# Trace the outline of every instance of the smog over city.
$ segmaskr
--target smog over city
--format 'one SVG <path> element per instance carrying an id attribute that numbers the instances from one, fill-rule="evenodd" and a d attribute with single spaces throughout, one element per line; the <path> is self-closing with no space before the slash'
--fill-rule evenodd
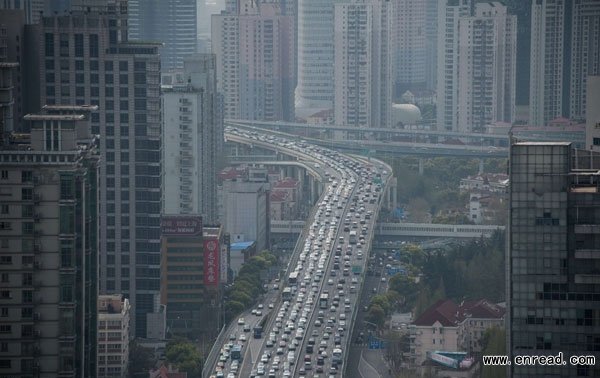
<path id="1" fill-rule="evenodd" d="M 563 378 L 600 376 L 600 172 L 600 0 L 2 0 L 0 8 L 0 377 L 173 378 L 336 378 Z"/>

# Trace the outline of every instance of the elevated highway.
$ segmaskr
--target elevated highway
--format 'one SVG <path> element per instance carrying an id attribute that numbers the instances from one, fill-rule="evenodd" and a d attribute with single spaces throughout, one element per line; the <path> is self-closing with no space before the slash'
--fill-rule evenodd
<path id="1" fill-rule="evenodd" d="M 375 226 L 375 221 L 389 189 L 392 168 L 382 162 L 355 158 L 293 138 L 286 138 L 277 133 L 227 126 L 226 140 L 236 143 L 249 144 L 268 149 L 307 165 L 325 167 L 328 179 L 324 180 L 325 188 L 317 204 L 307 219 L 292 255 L 280 288 L 287 287 L 285 300 L 280 296 L 273 300 L 259 302 L 260 307 L 269 311 L 262 338 L 256 339 L 242 335 L 243 330 L 235 325 L 241 320 L 234 319 L 224 332 L 232 332 L 231 337 L 220 336 L 211 353 L 203 372 L 204 378 L 219 374 L 245 377 L 258 375 L 271 376 L 307 376 L 322 368 L 328 374 L 343 374 L 351 335 L 352 323 L 358 310 L 358 301 Z M 323 305 L 322 296 L 326 293 L 331 294 L 331 300 L 325 300 L 328 322 L 335 323 L 335 333 L 329 323 L 321 328 L 317 321 L 322 318 L 319 312 Z M 241 344 L 243 360 L 232 361 L 231 344 Z M 304 356 L 311 339 L 316 344 L 307 361 Z M 342 276 L 348 280 L 335 278 L 336 286 L 331 287 L 333 277 Z M 252 317 L 251 324 L 257 322 Z M 350 278 L 350 266 L 353 272 Z"/>
<path id="2" fill-rule="evenodd" d="M 507 158 L 509 148 L 487 145 L 482 141 L 476 145 L 459 145 L 438 143 L 434 141 L 424 142 L 415 142 L 384 140 L 360 139 L 354 139 L 350 137 L 346 139 L 324 139 L 302 136 L 305 142 L 347 153 L 353 154 L 387 156 L 392 157 L 412 156 L 435 157 L 440 156 L 482 158 Z M 265 132 L 264 125 L 272 127 L 268 132 L 290 138 L 298 139 L 297 135 L 275 130 L 283 124 L 277 123 L 260 123 L 249 121 L 235 121 L 227 120 L 224 125 L 257 132 Z M 361 132 L 370 133 L 378 129 L 369 129 Z M 395 132 L 388 129 L 380 129 L 386 132 Z M 331 126 L 331 128 L 340 128 L 340 126 Z"/>

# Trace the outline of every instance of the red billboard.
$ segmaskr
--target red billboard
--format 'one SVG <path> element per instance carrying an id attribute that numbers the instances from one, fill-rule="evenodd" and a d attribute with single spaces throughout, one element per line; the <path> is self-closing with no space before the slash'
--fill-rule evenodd
<path id="1" fill-rule="evenodd" d="M 202 235 L 202 217 L 198 216 L 163 216 L 161 219 L 161 227 L 162 235 L 167 236 L 198 236 Z"/>
<path id="2" fill-rule="evenodd" d="M 220 275 L 219 266 L 219 243 L 217 239 L 205 239 L 203 243 L 204 247 L 204 285 L 217 285 L 219 282 L 219 273 Z"/>

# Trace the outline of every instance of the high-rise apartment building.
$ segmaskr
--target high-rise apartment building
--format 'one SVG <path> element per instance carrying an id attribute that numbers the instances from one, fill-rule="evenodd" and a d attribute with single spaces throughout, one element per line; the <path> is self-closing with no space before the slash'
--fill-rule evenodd
<path id="1" fill-rule="evenodd" d="M 426 89 L 426 48 L 427 28 L 425 23 L 426 19 L 426 7 L 430 5 L 422 0 L 395 0 L 393 27 L 393 60 L 394 86 L 394 98 L 400 98 L 403 93 L 408 90 L 414 91 Z"/>
<path id="2" fill-rule="evenodd" d="M 562 97 L 569 99 L 569 108 L 568 110 L 569 118 L 581 120 L 585 119 L 586 115 L 586 81 L 589 76 L 596 76 L 600 75 L 600 2 L 595 0 L 576 0 L 570 4 L 572 7 L 571 12 L 572 16 L 570 42 L 570 69 L 569 92 Z"/>
<path id="3" fill-rule="evenodd" d="M 462 132 L 477 131 L 483 131 L 485 126 L 499 121 L 509 123 L 513 123 L 515 114 L 516 46 L 516 16 L 508 14 L 505 6 L 498 2 L 476 3 L 473 16 L 459 18 L 458 85 L 458 118 L 457 130 Z"/>
<path id="4" fill-rule="evenodd" d="M 595 0 L 534 0 L 532 4 L 531 17 L 530 121 L 531 125 L 546 125 L 549 121 L 562 116 L 579 120 L 585 119 L 586 99 L 586 77 L 600 74 L 600 3 Z"/>
<path id="5" fill-rule="evenodd" d="M 89 112 L 96 107 L 79 107 L 47 107 L 44 113 L 25 116 L 25 120 L 31 123 L 31 133 L 26 141 L 22 136 L 12 144 L 0 148 L 0 346 L 0 368 L 3 375 L 22 377 L 96 377 L 98 269 L 98 180 L 99 140 L 90 135 Z"/>
<path id="6" fill-rule="evenodd" d="M 458 116 L 457 112 L 458 104 L 458 84 L 459 54 L 459 18 L 471 16 L 471 0 L 447 0 L 443 3 L 438 5 L 438 23 L 437 82 L 437 130 L 456 131 L 458 128 Z"/>
<path id="7" fill-rule="evenodd" d="M 217 222 L 217 170 L 223 148 L 223 120 L 220 108 L 220 99 L 216 91 L 216 60 L 214 54 L 201 54 L 185 59 L 183 82 L 163 87 L 163 125 L 164 135 L 162 148 L 163 160 L 163 214 L 200 214 L 207 223 Z"/>
<path id="8" fill-rule="evenodd" d="M 562 95 L 563 91 L 563 75 L 564 65 L 563 58 L 565 26 L 565 7 L 564 0 L 535 0 L 532 2 L 531 19 L 530 97 L 530 109 L 529 124 L 537 126 L 544 125 L 549 121 L 563 115 Z"/>
<path id="9" fill-rule="evenodd" d="M 224 118 L 273 121 L 295 121 L 294 92 L 296 83 L 295 60 L 295 29 L 294 16 L 285 12 L 285 5 L 278 2 L 257 2 L 248 0 L 237 4 L 229 4 L 226 11 L 212 17 L 212 49 L 217 58 L 217 88 L 224 97 Z"/>
<path id="10" fill-rule="evenodd" d="M 129 39 L 136 40 L 162 42 L 163 46 L 160 50 L 162 72 L 182 71 L 183 67 L 183 59 L 187 56 L 192 55 L 196 52 L 197 38 L 197 0 L 129 0 L 129 10 L 128 14 L 129 28 Z"/>
<path id="11" fill-rule="evenodd" d="M 2 83 L 0 87 L 0 128 L 0 138 L 6 138 L 11 132 L 22 130 L 23 101 L 23 62 L 25 19 L 25 13 L 21 10 L 15 10 L 5 9 L 0 11 L 0 74 Z"/>
<path id="12" fill-rule="evenodd" d="M 101 134 L 100 199 L 100 291 L 107 294 L 122 293 L 129 299 L 132 307 L 132 328 L 137 336 L 146 336 L 146 314 L 152 312 L 159 293 L 160 279 L 161 143 L 160 75 L 159 43 L 128 42 L 126 25 L 127 15 L 127 2 L 123 0 L 106 0 L 104 6 L 87 7 L 83 10 L 74 9 L 67 14 L 43 18 L 39 33 L 39 46 L 31 46 L 38 51 L 40 64 L 39 71 L 42 104 L 98 105 L 99 110 L 91 114 L 92 134 Z"/>
<path id="13" fill-rule="evenodd" d="M 129 362 L 130 322 L 130 305 L 128 299 L 119 294 L 101 295 L 98 298 L 98 378 L 119 378 L 127 375 Z"/>
<path id="14" fill-rule="evenodd" d="M 15 128 L 15 84 L 17 71 L 20 66 L 18 62 L 9 60 L 8 48 L 7 27 L 3 19 L 4 17 L 0 15 L 0 146 L 8 142 L 9 135 Z"/>
<path id="15" fill-rule="evenodd" d="M 598 365 L 573 365 L 568 362 L 571 355 L 590 355 L 599 358 L 600 332 L 598 328 L 600 309 L 600 262 L 598 255 L 600 240 L 597 236 L 600 222 L 600 183 L 597 172 L 600 167 L 600 153 L 591 151 L 574 149 L 570 143 L 552 142 L 512 143 L 509 164 L 510 183 L 509 192 L 509 216 L 507 252 L 507 350 L 511 358 L 517 355 L 556 355 L 563 352 L 565 365 L 551 366 L 533 364 L 525 366 L 513 364 L 508 368 L 511 377 L 595 377 L 600 375 Z"/>
<path id="16" fill-rule="evenodd" d="M 530 58 L 531 28 L 531 1 L 513 0 L 503 0 L 502 3 L 507 6 L 509 13 L 517 16 L 517 39 L 516 80 L 516 105 L 529 105 L 529 99 Z M 483 2 L 488 0 L 477 0 Z"/>
<path id="17" fill-rule="evenodd" d="M 377 0 L 362 1 L 346 0 L 336 0 L 334 7 L 334 124 L 358 127 L 391 127 L 392 85 L 392 31 L 394 6 L 392 2 Z"/>
<path id="18" fill-rule="evenodd" d="M 596 151 L 600 151 L 600 106 L 596 105 L 600 103 L 600 75 L 598 76 L 589 76 L 586 83 L 587 87 L 586 92 L 587 98 L 586 121 L 586 148 Z"/>
<path id="19" fill-rule="evenodd" d="M 299 114 L 309 115 L 325 109 L 333 109 L 334 86 L 333 82 L 334 58 L 333 36 L 334 30 L 333 2 L 328 0 L 298 0 L 298 84 L 296 88 L 296 107 Z"/>
<path id="20" fill-rule="evenodd" d="M 498 2 L 477 3 L 471 13 L 469 1 L 465 1 L 459 5 L 448 5 L 441 11 L 443 16 L 440 21 L 445 27 L 440 26 L 439 43 L 446 48 L 437 50 L 443 51 L 438 62 L 438 129 L 464 132 L 483 131 L 486 125 L 496 122 L 513 123 L 515 112 L 516 35 L 516 16 L 509 15 L 505 6 Z"/>
<path id="21" fill-rule="evenodd" d="M 438 34 L 438 7 L 444 4 L 438 0 L 425 0 L 425 9 L 424 28 L 426 49 L 425 54 L 425 70 L 426 90 L 429 91 L 435 92 L 437 85 L 437 76 Z"/>

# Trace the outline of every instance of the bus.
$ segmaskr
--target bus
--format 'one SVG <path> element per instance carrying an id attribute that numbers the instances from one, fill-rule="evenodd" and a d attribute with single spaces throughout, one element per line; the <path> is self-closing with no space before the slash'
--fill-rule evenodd
<path id="1" fill-rule="evenodd" d="M 255 326 L 253 332 L 253 337 L 256 339 L 260 339 L 262 336 L 263 327 L 259 325 L 257 326 Z"/>
<path id="2" fill-rule="evenodd" d="M 322 309 L 327 309 L 328 307 L 328 293 L 324 293 L 320 295 L 319 303 L 319 307 Z"/>
<path id="3" fill-rule="evenodd" d="M 352 244 L 356 244 L 357 242 L 357 232 L 355 230 L 351 230 L 349 234 L 349 243 Z"/>
<path id="4" fill-rule="evenodd" d="M 296 285 L 299 273 L 298 271 L 295 271 L 291 272 L 288 279 L 288 283 L 291 285 Z"/>
<path id="5" fill-rule="evenodd" d="M 282 293 L 282 299 L 283 301 L 290 300 L 292 296 L 291 288 L 289 287 L 285 287 Z"/>
<path id="6" fill-rule="evenodd" d="M 231 359 L 234 360 L 238 360 L 241 362 L 243 358 L 243 356 L 241 352 L 242 350 L 242 346 L 243 345 L 237 344 L 233 346 L 231 350 Z"/>

